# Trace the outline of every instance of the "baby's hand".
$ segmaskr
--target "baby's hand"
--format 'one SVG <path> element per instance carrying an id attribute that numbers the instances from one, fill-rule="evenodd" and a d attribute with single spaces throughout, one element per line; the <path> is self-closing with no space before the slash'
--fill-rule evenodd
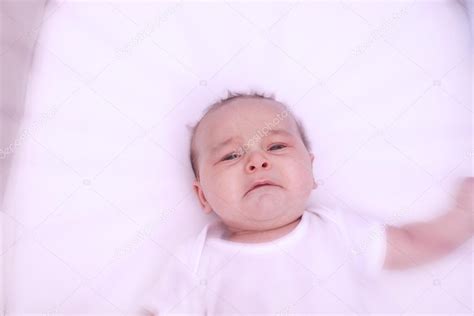
<path id="1" fill-rule="evenodd" d="M 437 259 L 449 253 L 471 238 L 474 233 L 474 223 L 473 219 L 474 215 L 473 203 L 474 199 L 474 177 L 468 177 L 463 180 L 456 193 L 455 200 L 455 204 L 450 211 L 443 215 L 426 222 L 421 222 L 409 224 L 401 227 L 387 226 L 387 252 L 384 267 L 390 269 L 400 269 L 418 265 Z"/>
<path id="2" fill-rule="evenodd" d="M 455 205 L 452 212 L 459 212 L 460 216 L 464 216 L 466 221 L 470 223 L 471 232 L 474 233 L 474 224 L 473 220 L 474 210 L 474 177 L 467 177 L 463 179 L 463 180 L 458 189 L 456 193 L 456 200 Z"/>
<path id="3" fill-rule="evenodd" d="M 473 202 L 474 204 L 474 177 L 467 177 L 463 179 L 463 180 L 460 186 L 456 195 L 456 208 L 468 212 L 473 213 L 474 211 Z"/>

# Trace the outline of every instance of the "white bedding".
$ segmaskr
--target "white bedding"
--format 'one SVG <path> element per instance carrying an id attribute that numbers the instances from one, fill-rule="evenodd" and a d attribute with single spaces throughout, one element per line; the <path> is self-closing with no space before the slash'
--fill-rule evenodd
<path id="1" fill-rule="evenodd" d="M 66 1 L 50 2 L 36 50 L 28 92 L 26 118 L 21 128 L 31 136 L 22 137 L 15 149 L 15 160 L 5 206 L 12 248 L 3 255 L 11 273 L 7 275 L 7 309 L 19 313 L 115 313 L 136 310 L 141 293 L 159 276 L 160 268 L 181 241 L 194 234 L 211 219 L 202 213 L 191 189 L 192 173 L 188 160 L 188 125 L 194 123 L 206 105 L 225 95 L 226 89 L 242 91 L 250 89 L 273 93 L 303 119 L 316 156 L 314 168 L 319 185 L 310 202 L 332 205 L 397 224 L 426 219 L 442 213 L 452 202 L 452 192 L 460 177 L 472 175 L 472 35 L 465 3 L 453 1 L 363 1 L 280 3 L 221 2 L 158 3 Z M 385 275 L 380 281 L 384 290 L 375 290 L 374 312 L 472 313 L 472 241 L 441 261 L 419 269 Z"/>

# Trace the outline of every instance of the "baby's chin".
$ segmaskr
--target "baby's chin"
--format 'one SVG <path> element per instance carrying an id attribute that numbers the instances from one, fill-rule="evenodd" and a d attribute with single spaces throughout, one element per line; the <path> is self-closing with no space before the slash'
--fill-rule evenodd
<path id="1" fill-rule="evenodd" d="M 249 219 L 257 221 L 273 221 L 278 218 L 283 216 L 287 212 L 287 208 L 285 205 L 284 200 L 282 196 L 278 196 L 271 194 L 264 194 L 262 195 L 254 195 L 243 200 L 242 207 L 242 215 Z"/>
<path id="2" fill-rule="evenodd" d="M 303 214 L 304 210 L 299 211 L 291 210 L 290 211 L 281 209 L 275 210 L 269 210 L 249 212 L 245 212 L 240 218 L 238 223 L 234 223 L 234 227 L 238 227 L 241 229 L 247 230 L 262 231 L 275 229 L 289 224 L 294 221 Z"/>
<path id="3" fill-rule="evenodd" d="M 271 199 L 261 199 L 257 202 L 253 201 L 246 203 L 245 207 L 241 208 L 239 216 L 245 226 L 253 226 L 253 228 L 259 227 L 269 229 L 284 225 L 292 221 L 304 213 L 304 208 L 293 208 L 283 201 L 276 198 Z"/>

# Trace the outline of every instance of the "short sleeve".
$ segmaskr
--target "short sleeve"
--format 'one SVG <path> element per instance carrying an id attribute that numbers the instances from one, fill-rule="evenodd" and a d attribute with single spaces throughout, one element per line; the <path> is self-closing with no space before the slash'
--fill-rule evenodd
<path id="1" fill-rule="evenodd" d="M 355 213 L 337 209 L 331 209 L 326 211 L 337 226 L 345 241 L 351 261 L 353 262 L 358 275 L 370 279 L 372 279 L 379 275 L 383 267 L 386 254 L 386 234 L 385 225 L 380 221 L 374 218 L 365 216 Z"/>

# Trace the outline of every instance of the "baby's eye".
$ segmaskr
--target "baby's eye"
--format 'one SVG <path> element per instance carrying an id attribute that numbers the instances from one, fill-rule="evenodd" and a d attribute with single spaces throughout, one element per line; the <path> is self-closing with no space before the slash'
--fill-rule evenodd
<path id="1" fill-rule="evenodd" d="M 233 158 L 237 158 L 241 156 L 240 155 L 238 152 L 234 152 L 226 156 L 222 159 L 223 161 L 228 160 L 233 160 Z"/>
<path id="2" fill-rule="evenodd" d="M 269 149 L 270 150 L 276 150 L 281 149 L 287 146 L 284 145 L 282 144 L 276 144 L 272 145 Z"/>

